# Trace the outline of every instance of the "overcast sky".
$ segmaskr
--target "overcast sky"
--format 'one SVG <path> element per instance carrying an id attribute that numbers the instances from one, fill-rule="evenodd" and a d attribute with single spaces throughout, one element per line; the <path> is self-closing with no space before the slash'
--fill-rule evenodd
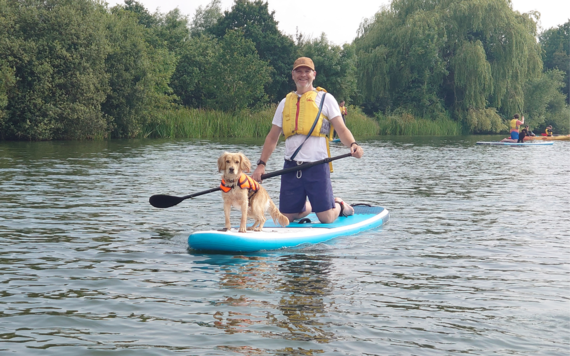
<path id="1" fill-rule="evenodd" d="M 304 0 L 268 0 L 269 10 L 275 12 L 275 17 L 279 24 L 279 28 L 283 34 L 294 36 L 297 31 L 309 37 L 316 38 L 323 32 L 331 42 L 337 44 L 350 43 L 355 37 L 360 24 L 364 18 L 372 17 L 382 6 L 390 5 L 391 0 L 351 0 L 347 1 L 333 0 L 318 2 L 308 2 Z M 558 26 L 568 21 L 570 17 L 570 0 L 511 0 L 514 10 L 523 13 L 535 10 L 541 12 L 541 18 L 539 22 L 540 29 L 547 29 Z M 162 14 L 178 7 L 182 14 L 187 15 L 192 19 L 198 6 L 206 7 L 212 0 L 137 0 L 153 13 L 158 9 Z M 230 10 L 235 0 L 221 0 L 222 10 Z M 109 6 L 125 3 L 122 0 L 107 0 Z"/>

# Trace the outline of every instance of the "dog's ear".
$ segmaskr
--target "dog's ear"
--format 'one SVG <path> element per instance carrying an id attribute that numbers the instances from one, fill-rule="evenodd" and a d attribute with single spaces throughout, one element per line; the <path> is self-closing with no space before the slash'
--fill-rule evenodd
<path id="1" fill-rule="evenodd" d="M 218 159 L 218 172 L 221 172 L 225 170 L 226 166 L 226 157 L 228 153 L 229 152 L 224 152 Z"/>
<path id="2" fill-rule="evenodd" d="M 241 152 L 239 153 L 240 159 L 240 169 L 244 172 L 249 173 L 251 170 L 251 163 L 247 157 L 242 153 Z"/>

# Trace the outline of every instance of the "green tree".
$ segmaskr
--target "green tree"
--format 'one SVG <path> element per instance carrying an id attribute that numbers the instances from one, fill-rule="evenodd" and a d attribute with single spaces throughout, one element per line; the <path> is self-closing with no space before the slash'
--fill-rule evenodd
<path id="1" fill-rule="evenodd" d="M 137 19 L 140 24 L 147 28 L 151 28 L 156 25 L 157 19 L 150 13 L 146 7 L 139 2 L 135 0 L 124 0 L 124 5 L 118 5 L 118 6 L 130 12 L 134 13 Z"/>
<path id="2" fill-rule="evenodd" d="M 341 47 L 330 43 L 324 33 L 318 39 L 306 40 L 300 39 L 298 44 L 300 56 L 310 57 L 313 60 L 317 74 L 315 84 L 324 88 L 339 100 L 351 101 L 351 98 L 355 98 L 357 93 L 356 72 L 356 56 L 353 46 L 346 44 Z"/>
<path id="3" fill-rule="evenodd" d="M 210 32 L 218 38 L 222 38 L 228 30 L 240 30 L 245 38 L 253 42 L 261 60 L 268 62 L 271 69 L 271 85 L 265 88 L 270 100 L 275 102 L 281 99 L 292 90 L 291 73 L 291 67 L 296 57 L 296 48 L 292 39 L 282 34 L 278 29 L 278 23 L 274 17 L 274 12 L 269 13 L 268 3 L 260 0 L 251 1 L 245 0 L 236 0 L 230 12 L 225 11 L 223 17 L 219 19 L 216 25 L 211 28 Z"/>
<path id="4" fill-rule="evenodd" d="M 520 110 L 524 102 L 524 88 L 527 81 L 539 77 L 542 70 L 539 45 L 536 40 L 536 14 L 521 14 L 513 10 L 507 0 L 394 0 L 389 8 L 385 8 L 361 26 L 359 37 L 355 41 L 358 59 L 359 83 L 365 100 L 376 110 L 388 111 L 404 107 L 419 116 L 436 118 L 448 112 L 473 132 L 490 132 L 501 130 L 504 126 L 499 117 L 509 117 Z"/>
<path id="5" fill-rule="evenodd" d="M 213 68 L 217 63 L 217 59 L 219 56 L 220 47 L 217 39 L 212 36 L 200 35 L 194 35 L 181 51 L 175 72 L 172 78 L 171 85 L 175 95 L 180 98 L 181 104 L 188 107 L 203 108 L 207 108 L 207 98 L 204 90 L 211 81 L 224 79 L 211 77 Z"/>
<path id="6" fill-rule="evenodd" d="M 0 62 L 0 128 L 4 127 L 4 121 L 7 115 L 5 109 L 8 104 L 9 93 L 12 89 L 16 82 L 16 78 L 14 77 L 15 71 L 4 63 Z"/>
<path id="7" fill-rule="evenodd" d="M 165 14 L 155 13 L 156 25 L 152 29 L 160 44 L 152 44 L 158 48 L 165 47 L 171 52 L 179 55 L 186 42 L 190 40 L 190 27 L 188 16 L 181 14 L 178 8 L 177 8 Z"/>
<path id="8" fill-rule="evenodd" d="M 152 120 L 157 120 L 160 111 L 169 107 L 174 100 L 169 85 L 169 81 L 175 69 L 176 59 L 174 54 L 165 48 L 155 48 L 145 41 L 147 31 L 152 31 L 139 24 L 136 16 L 120 7 L 114 7 L 108 22 L 108 34 L 112 49 L 106 59 L 106 66 L 109 76 L 110 92 L 102 106 L 103 111 L 109 119 L 113 137 L 133 137 L 139 134 L 143 126 Z"/>
<path id="9" fill-rule="evenodd" d="M 205 7 L 199 6 L 194 15 L 191 25 L 191 32 L 192 36 L 198 36 L 203 34 L 211 29 L 218 21 L 223 16 L 221 8 L 221 0 L 213 0 Z"/>
<path id="10" fill-rule="evenodd" d="M 107 127 L 106 121 L 101 111 L 101 105 L 108 91 L 105 57 L 109 51 L 109 44 L 105 35 L 105 8 L 102 4 L 88 0 L 1 0 L 0 7 L 1 30 L 0 35 L 0 61 L 3 65 L 3 75 L 10 87 L 5 95 L 8 99 L 0 129 L 3 139 L 47 140 L 52 139 L 79 139 L 105 135 Z"/>
<path id="11" fill-rule="evenodd" d="M 248 107 L 253 108 L 261 106 L 267 102 L 267 96 L 263 88 L 271 81 L 268 64 L 259 58 L 253 42 L 244 37 L 243 32 L 230 30 L 219 42 L 220 48 L 215 59 L 215 65 L 211 66 L 207 77 L 206 85 L 204 89 L 208 107 L 226 111 L 237 111 Z"/>
<path id="12" fill-rule="evenodd" d="M 569 96 L 570 83 L 570 20 L 564 24 L 556 28 L 552 28 L 544 32 L 540 36 L 540 43 L 543 49 L 543 57 L 542 55 L 545 70 L 557 69 L 562 71 L 564 75 L 563 82 L 568 84 L 562 87 L 562 91 L 566 96 L 566 101 L 567 105 L 570 105 L 570 94 Z"/>
<path id="13" fill-rule="evenodd" d="M 558 69 L 554 69 L 545 72 L 538 78 L 528 81 L 525 87 L 525 107 L 524 105 L 525 120 L 528 124 L 539 131 L 543 131 L 547 125 L 553 125 L 555 131 L 567 133 L 570 132 L 570 112 L 565 102 L 565 96 L 560 89 L 564 87 L 565 73 Z"/>

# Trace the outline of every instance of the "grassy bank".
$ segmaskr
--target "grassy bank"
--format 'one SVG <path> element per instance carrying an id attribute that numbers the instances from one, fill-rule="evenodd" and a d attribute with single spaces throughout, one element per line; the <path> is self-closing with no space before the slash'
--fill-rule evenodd
<path id="1" fill-rule="evenodd" d="M 435 120 L 414 117 L 412 114 L 402 112 L 388 115 L 378 114 L 377 115 L 379 130 L 379 135 L 392 135 L 415 136 L 421 135 L 442 136 L 446 136 L 461 135 L 463 130 L 461 124 L 446 117 L 439 118 Z"/>
<path id="2" fill-rule="evenodd" d="M 162 113 L 159 121 L 146 125 L 140 136 L 147 138 L 215 138 L 233 137 L 242 138 L 262 138 L 266 136 L 270 129 L 276 106 L 269 106 L 260 111 L 244 111 L 232 113 L 211 110 L 180 108 Z M 356 138 L 377 135 L 379 125 L 373 120 L 366 116 L 357 108 L 350 107 L 347 119 L 347 125 Z"/>

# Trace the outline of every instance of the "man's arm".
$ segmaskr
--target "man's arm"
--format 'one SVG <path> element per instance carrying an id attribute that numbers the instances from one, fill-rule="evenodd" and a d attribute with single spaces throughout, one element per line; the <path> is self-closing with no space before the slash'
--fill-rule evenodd
<path id="1" fill-rule="evenodd" d="M 351 146 L 351 144 L 355 142 L 355 140 L 350 130 L 346 126 L 341 116 L 337 116 L 330 120 L 342 143 L 351 149 L 352 156 L 360 159 L 363 155 L 363 149 L 358 144 Z"/>
<path id="2" fill-rule="evenodd" d="M 266 137 L 262 150 L 260 161 L 267 162 L 275 149 L 282 131 L 281 127 L 273 125 L 270 131 Z M 261 175 L 265 173 L 265 165 L 261 164 L 257 166 L 252 175 L 253 179 L 261 183 Z"/>

